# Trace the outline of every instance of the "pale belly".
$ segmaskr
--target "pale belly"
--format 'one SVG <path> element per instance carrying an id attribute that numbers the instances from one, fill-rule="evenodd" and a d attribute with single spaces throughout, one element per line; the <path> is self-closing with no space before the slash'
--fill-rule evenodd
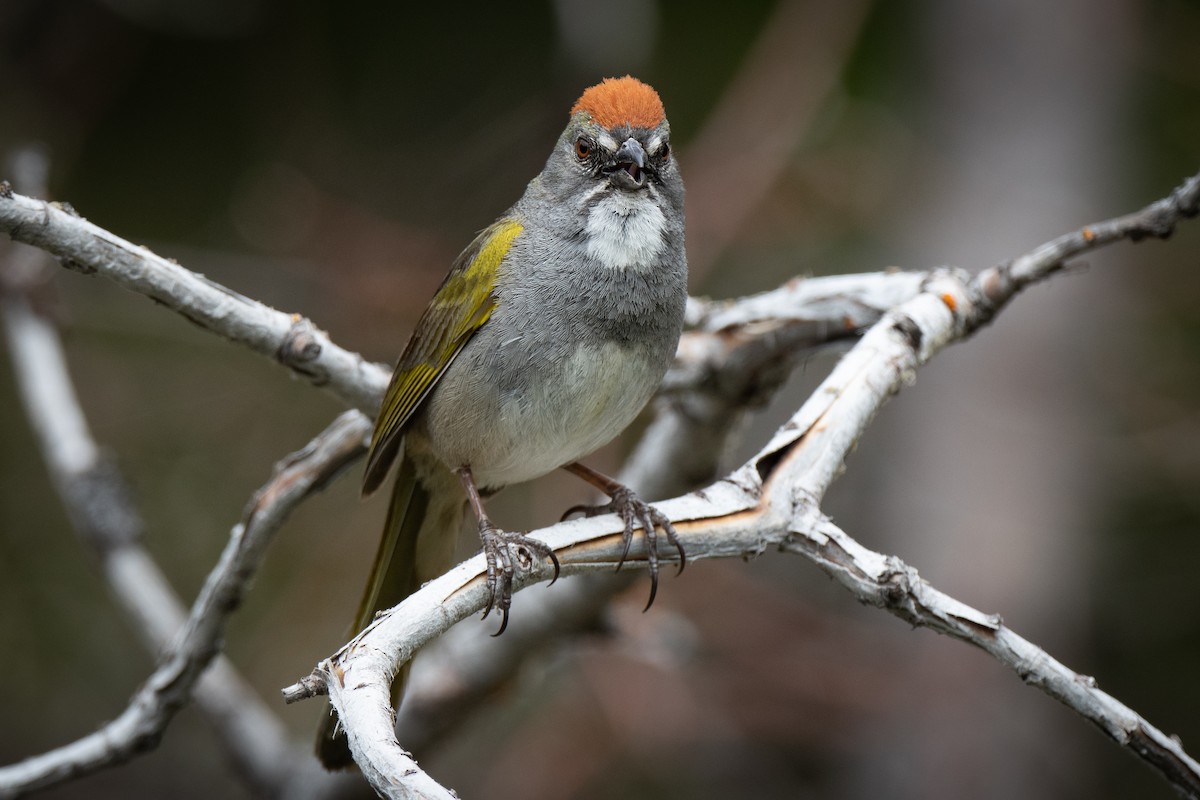
<path id="1" fill-rule="evenodd" d="M 611 342 L 594 347 L 580 348 L 575 355 L 552 367 L 529 371 L 529 379 L 516 391 L 498 392 L 493 381 L 467 382 L 451 371 L 431 396 L 420 430 L 433 453 L 450 468 L 469 465 L 479 486 L 493 488 L 530 480 L 589 454 L 617 436 L 637 416 L 660 383 L 664 367 Z"/>

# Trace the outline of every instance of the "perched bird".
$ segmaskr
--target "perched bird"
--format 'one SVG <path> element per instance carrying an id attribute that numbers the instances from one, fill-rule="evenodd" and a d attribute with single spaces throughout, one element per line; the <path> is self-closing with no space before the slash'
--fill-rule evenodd
<path id="1" fill-rule="evenodd" d="M 634 528 L 641 526 L 647 538 L 652 603 L 657 585 L 656 525 L 685 558 L 669 520 L 624 485 L 576 461 L 610 441 L 635 419 L 657 388 L 675 352 L 683 323 L 687 275 L 684 245 L 684 193 L 661 100 L 653 88 L 629 76 L 605 80 L 583 92 L 541 173 L 530 182 L 521 198 L 461 253 L 418 322 L 397 364 L 375 425 L 363 482 L 364 496 L 376 490 L 399 461 L 384 533 L 353 630 L 357 634 L 380 610 L 396 604 L 426 581 L 448 570 L 466 504 L 473 509 L 487 562 L 488 608 L 501 611 L 501 633 L 507 624 L 514 572 L 544 557 L 559 565 L 550 547 L 521 533 L 501 530 L 487 517 L 482 499 L 507 485 L 528 481 L 563 466 L 608 495 L 611 503 L 568 510 L 621 515 L 627 555 Z M 329 716 L 318 741 L 318 756 L 330 769 L 350 764 L 348 745 Z"/>

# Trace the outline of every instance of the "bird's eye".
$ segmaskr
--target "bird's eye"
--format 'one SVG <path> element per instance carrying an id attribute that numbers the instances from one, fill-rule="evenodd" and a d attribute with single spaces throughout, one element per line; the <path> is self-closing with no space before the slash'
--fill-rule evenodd
<path id="1" fill-rule="evenodd" d="M 661 146 L 659 152 L 659 156 L 661 160 L 665 162 L 670 158 L 671 150 L 669 143 L 664 141 Z"/>
<path id="2" fill-rule="evenodd" d="M 584 137 L 579 137 L 575 144 L 575 153 L 580 160 L 585 160 L 591 155 L 592 149 L 591 143 Z"/>

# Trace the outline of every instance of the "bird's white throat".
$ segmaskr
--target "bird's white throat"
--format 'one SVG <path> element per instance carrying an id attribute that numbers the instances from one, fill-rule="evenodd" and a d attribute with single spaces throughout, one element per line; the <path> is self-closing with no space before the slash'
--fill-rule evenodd
<path id="1" fill-rule="evenodd" d="M 666 219 L 660 207 L 645 192 L 632 196 L 619 191 L 605 197 L 591 207 L 586 224 L 587 254 L 609 268 L 642 270 L 653 265 L 664 248 Z"/>

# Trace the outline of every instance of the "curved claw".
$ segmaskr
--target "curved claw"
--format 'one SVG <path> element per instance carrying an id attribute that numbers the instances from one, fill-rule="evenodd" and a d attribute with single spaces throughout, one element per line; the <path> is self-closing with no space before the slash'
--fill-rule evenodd
<path id="1" fill-rule="evenodd" d="M 492 636 L 500 636 L 506 629 L 508 624 L 512 593 L 512 581 L 511 560 L 507 557 L 502 557 L 509 568 L 500 577 L 498 590 L 493 587 L 489 601 L 488 606 L 484 613 L 482 618 L 486 618 L 492 609 L 496 608 L 501 615 L 501 624 L 499 628 Z"/>
<path id="2" fill-rule="evenodd" d="M 493 638 L 499 636 L 504 633 L 507 627 L 509 619 L 509 614 L 508 609 L 502 609 L 502 620 L 500 628 L 496 632 L 491 635 Z M 486 617 L 486 612 L 484 616 Z"/>
<path id="3" fill-rule="evenodd" d="M 686 554 L 683 547 L 671 522 L 666 516 L 655 510 L 659 517 L 658 522 L 661 524 L 669 542 L 675 547 L 679 555 L 679 564 L 677 568 L 677 575 L 681 574 L 687 564 Z"/>
<path id="4" fill-rule="evenodd" d="M 643 613 L 649 609 L 653 603 L 657 592 L 659 567 L 657 538 L 653 532 L 655 524 L 660 522 L 661 515 L 656 514 L 653 509 L 647 506 L 645 515 L 648 528 L 647 542 L 649 553 L 649 559 L 651 578 L 651 592 Z"/>
<path id="5" fill-rule="evenodd" d="M 657 571 L 653 571 L 651 574 L 651 586 L 648 600 L 643 609 L 643 613 L 647 612 L 653 604 L 656 598 L 658 583 L 658 578 Z"/>
<path id="6" fill-rule="evenodd" d="M 643 613 L 650 608 L 656 596 L 658 575 L 658 554 L 656 528 L 656 520 L 652 518 L 650 507 L 643 505 L 638 510 L 638 515 L 644 531 L 646 539 L 648 569 L 651 579 L 651 591 L 649 599 Z"/>
<path id="7" fill-rule="evenodd" d="M 567 509 L 560 518 L 560 522 L 565 521 L 574 514 L 578 513 L 582 513 L 585 517 L 588 516 L 588 512 L 595 507 L 587 504 L 578 504 Z"/>
<path id="8" fill-rule="evenodd" d="M 675 546 L 679 555 L 679 562 L 676 575 L 681 575 L 687 563 L 686 555 L 683 547 L 676 537 L 672 537 L 669 535 L 668 537 Z"/>

